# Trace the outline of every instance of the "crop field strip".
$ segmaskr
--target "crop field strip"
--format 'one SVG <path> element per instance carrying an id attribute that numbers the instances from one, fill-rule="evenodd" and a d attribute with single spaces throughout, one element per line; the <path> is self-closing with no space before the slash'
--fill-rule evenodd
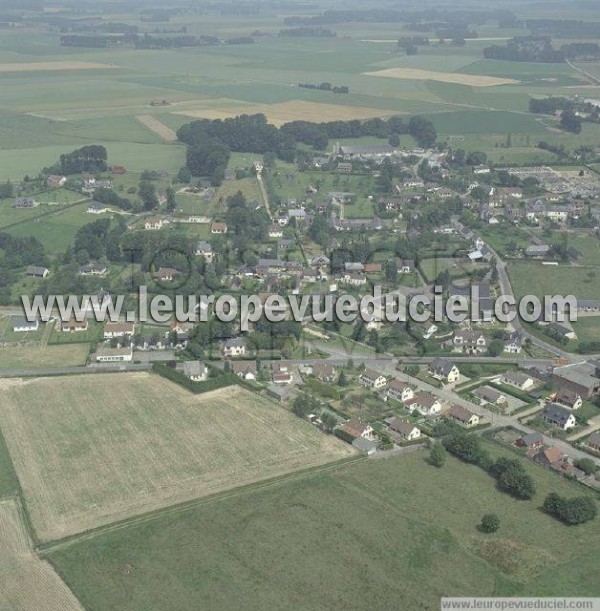
<path id="1" fill-rule="evenodd" d="M 73 594 L 48 562 L 39 558 L 32 548 L 30 540 L 16 502 L 11 500 L 0 501 L 0 564 L 2 568 L 0 582 L 0 609 L 16 611 L 79 611 L 83 609 Z"/>
<path id="2" fill-rule="evenodd" d="M 89 376 L 75 376 L 61 379 L 7 380 L 2 382 L 0 423 L 20 481 L 34 528 L 40 540 L 57 539 L 156 509 L 354 455 L 354 450 L 333 437 L 329 437 L 270 402 L 238 387 L 232 387 L 201 395 L 193 395 L 161 378 L 147 374 L 108 374 L 93 379 Z"/>

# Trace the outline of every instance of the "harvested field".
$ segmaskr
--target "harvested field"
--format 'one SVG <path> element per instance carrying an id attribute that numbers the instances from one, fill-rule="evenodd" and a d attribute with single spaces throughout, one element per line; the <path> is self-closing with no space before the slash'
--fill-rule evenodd
<path id="1" fill-rule="evenodd" d="M 194 395 L 160 377 L 144 373 L 136 373 L 10 381 L 0 386 L 0 424 L 24 493 L 31 519 L 38 536 L 44 540 L 57 539 L 149 511 L 250 483 L 323 464 L 353 455 L 354 449 L 331 436 L 327 436 L 275 404 L 236 386 L 200 395 Z"/>
<path id="2" fill-rule="evenodd" d="M 114 67 L 106 64 L 76 61 L 53 61 L 49 62 L 13 63 L 0 63 L 0 73 L 39 71 L 60 71 L 83 70 L 91 70 L 108 69 Z"/>
<path id="3" fill-rule="evenodd" d="M 165 125 L 160 121 L 151 115 L 139 115 L 135 117 L 139 122 L 152 131 L 167 142 L 177 142 L 177 137 L 175 131 Z"/>
<path id="4" fill-rule="evenodd" d="M 78 601 L 49 563 L 37 557 L 32 549 L 30 540 L 17 506 L 14 501 L 2 501 L 0 505 L 0 565 L 2 569 L 2 577 L 0 581 L 0 609 L 16 611 L 68 611 L 83 609 Z"/>
<path id="5" fill-rule="evenodd" d="M 373 76 L 409 80 L 413 80 L 424 81 L 428 80 L 465 85 L 476 87 L 488 87 L 509 84 L 517 84 L 519 81 L 507 78 L 503 78 L 481 75 L 476 75 L 453 73 L 440 72 L 425 70 L 405 68 L 392 68 L 371 72 L 363 73 L 369 76 Z"/>
<path id="6" fill-rule="evenodd" d="M 287 122 L 298 120 L 303 120 L 315 122 L 325 122 L 337 120 L 364 119 L 388 116 L 399 114 L 398 111 L 364 107 L 329 104 L 297 100 L 267 105 L 234 105 L 230 107 L 208 108 L 193 110 L 193 109 L 172 113 L 197 118 L 222 119 L 243 114 L 252 114 L 261 113 L 265 115 L 271 124 L 279 126 Z"/>

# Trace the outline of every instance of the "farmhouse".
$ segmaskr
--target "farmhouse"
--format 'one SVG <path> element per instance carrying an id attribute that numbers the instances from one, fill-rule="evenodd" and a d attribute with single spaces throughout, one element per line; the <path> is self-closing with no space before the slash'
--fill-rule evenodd
<path id="1" fill-rule="evenodd" d="M 449 418 L 468 428 L 478 425 L 480 419 L 478 415 L 459 405 L 452 405 L 445 415 Z"/>
<path id="2" fill-rule="evenodd" d="M 69 321 L 61 321 L 60 326 L 60 330 L 63 332 L 86 332 L 89 328 L 89 324 L 87 320 L 79 321 L 72 317 Z"/>
<path id="3" fill-rule="evenodd" d="M 135 323 L 127 322 L 109 322 L 105 324 L 103 335 L 105 339 L 117 338 L 122 337 L 129 336 L 133 336 L 135 332 Z"/>
<path id="4" fill-rule="evenodd" d="M 215 235 L 226 234 L 227 232 L 227 224 L 224 222 L 219 222 L 213 221 L 210 226 L 211 235 L 212 234 L 217 234 Z"/>
<path id="5" fill-rule="evenodd" d="M 542 419 L 546 422 L 555 426 L 559 427 L 564 430 L 567 430 L 576 426 L 576 418 L 569 409 L 555 404 L 550 403 L 545 406 L 542 415 Z"/>
<path id="6" fill-rule="evenodd" d="M 411 441 L 420 438 L 421 434 L 420 429 L 413 424 L 397 417 L 391 419 L 388 423 L 388 429 L 406 441 Z"/>
<path id="7" fill-rule="evenodd" d="M 235 357 L 244 356 L 246 353 L 246 342 L 244 338 L 231 338 L 224 341 L 222 353 L 224 357 Z"/>
<path id="8" fill-rule="evenodd" d="M 436 358 L 429 364 L 428 371 L 431 376 L 445 383 L 454 383 L 459 379 L 460 373 L 458 368 L 451 362 L 446 359 L 440 358 Z"/>
<path id="9" fill-rule="evenodd" d="M 37 331 L 39 327 L 39 320 L 29 321 L 23 317 L 11 317 L 12 328 L 13 332 L 30 332 Z"/>
<path id="10" fill-rule="evenodd" d="M 246 380 L 256 380 L 258 374 L 257 363 L 256 361 L 239 361 L 231 363 L 231 369 L 232 373 L 236 375 L 240 378 Z"/>
<path id="11" fill-rule="evenodd" d="M 387 383 L 387 379 L 382 374 L 371 369 L 366 369 L 359 377 L 359 382 L 364 386 L 371 389 L 376 390 L 385 387 Z"/>
<path id="12" fill-rule="evenodd" d="M 530 377 L 523 373 L 514 371 L 508 371 L 500 377 L 500 381 L 501 383 L 518 389 L 524 391 L 531 389 L 534 385 L 534 380 Z"/>
<path id="13" fill-rule="evenodd" d="M 386 393 L 388 398 L 392 398 L 400 402 L 404 402 L 414 397 L 414 392 L 412 388 L 406 384 L 396 379 L 392 379 L 388 385 Z"/>
<path id="14" fill-rule="evenodd" d="M 45 267 L 32 265 L 27 268 L 26 273 L 27 277 L 41 278 L 45 278 L 50 274 L 49 270 Z"/>
<path id="15" fill-rule="evenodd" d="M 373 433 L 373 429 L 370 424 L 360 419 L 352 419 L 342 425 L 341 430 L 354 438 L 358 438 L 362 437 L 367 438 L 371 438 Z"/>
<path id="16" fill-rule="evenodd" d="M 582 362 L 555 368 L 551 376 L 556 385 L 560 388 L 567 388 L 574 391 L 580 395 L 583 399 L 587 399 L 596 394 L 600 391 L 600 366 L 593 362 Z"/>
<path id="17" fill-rule="evenodd" d="M 203 363 L 199 361 L 184 361 L 183 364 L 183 372 L 186 377 L 192 381 L 196 382 L 200 382 L 204 381 L 208 379 L 208 370 L 207 366 Z"/>
<path id="18" fill-rule="evenodd" d="M 97 351 L 94 357 L 97 362 L 102 363 L 125 362 L 131 362 L 133 359 L 133 350 L 131 347 L 127 348 L 113 348 L 100 346 Z"/>

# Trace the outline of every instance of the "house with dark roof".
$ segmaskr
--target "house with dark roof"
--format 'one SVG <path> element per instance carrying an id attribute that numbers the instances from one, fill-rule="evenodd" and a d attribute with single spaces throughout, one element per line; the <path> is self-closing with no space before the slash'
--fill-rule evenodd
<path id="1" fill-rule="evenodd" d="M 568 430 L 576 426 L 576 418 L 570 410 L 562 406 L 561 406 L 549 402 L 545 407 L 542 413 L 542 419 L 546 422 L 562 429 L 563 430 Z"/>
<path id="2" fill-rule="evenodd" d="M 421 434 L 420 429 L 413 424 L 407 421 L 397 417 L 391 419 L 387 422 L 389 431 L 395 434 L 403 440 L 410 441 L 420 438 Z"/>
<path id="3" fill-rule="evenodd" d="M 428 373 L 433 377 L 445 383 L 454 383 L 459 379 L 460 373 L 458 367 L 448 360 L 441 358 L 436 358 L 429 364 Z"/>
<path id="4" fill-rule="evenodd" d="M 32 265 L 26 268 L 26 276 L 36 278 L 41 278 L 41 279 L 45 278 L 50 274 L 49 270 L 45 267 Z"/>
<path id="5" fill-rule="evenodd" d="M 540 447 L 544 444 L 544 439 L 541 433 L 537 432 L 533 432 L 524 435 L 517 439 L 515 443 L 516 446 L 526 448 L 527 450 L 536 449 Z"/>
<path id="6" fill-rule="evenodd" d="M 554 447 L 550 447 L 543 450 L 536 454 L 533 458 L 534 462 L 543 466 L 550 467 L 553 465 L 560 463 L 564 460 L 565 456 L 561 451 Z"/>

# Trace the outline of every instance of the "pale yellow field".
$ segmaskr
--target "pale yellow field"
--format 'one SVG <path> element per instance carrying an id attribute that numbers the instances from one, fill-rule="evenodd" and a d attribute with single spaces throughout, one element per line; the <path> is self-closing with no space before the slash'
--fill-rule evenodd
<path id="1" fill-rule="evenodd" d="M 40 559 L 32 549 L 30 540 L 17 506 L 14 501 L 2 501 L 0 505 L 0 609 L 15 611 L 73 611 L 83 609 L 77 599 L 48 562 Z"/>
<path id="2" fill-rule="evenodd" d="M 197 396 L 160 377 L 145 373 L 126 373 L 0 381 L 0 425 L 19 478 L 33 525 L 39 538 L 46 541 L 58 539 L 146 512 L 291 472 L 328 463 L 354 454 L 354 449 L 332 436 L 327 436 L 269 400 L 236 386 Z"/>
<path id="3" fill-rule="evenodd" d="M 368 72 L 363 74 L 371 76 L 420 81 L 431 80 L 449 83 L 453 83 L 476 87 L 489 87 L 493 86 L 519 83 L 516 80 L 489 76 L 439 72 L 426 70 L 405 68 L 390 68 L 373 72 Z"/>
<path id="4" fill-rule="evenodd" d="M 52 61 L 48 62 L 14 63 L 0 63 L 0 73 L 34 71 L 48 71 L 81 70 L 87 70 L 108 69 L 113 66 L 106 64 L 76 61 Z"/>
<path id="5" fill-rule="evenodd" d="M 254 114 L 261 113 L 265 115 L 270 123 L 279 126 L 287 122 L 298 120 L 303 120 L 317 122 L 325 122 L 337 120 L 364 119 L 400 114 L 396 111 L 372 108 L 319 103 L 297 100 L 274 104 L 256 105 L 241 105 L 223 106 L 216 108 L 189 109 L 172 113 L 197 118 L 222 119 L 243 114 Z"/>
<path id="6" fill-rule="evenodd" d="M 177 133 L 152 115 L 139 115 L 135 117 L 140 123 L 148 128 L 164 140 L 168 142 L 173 142 L 177 141 Z"/>

